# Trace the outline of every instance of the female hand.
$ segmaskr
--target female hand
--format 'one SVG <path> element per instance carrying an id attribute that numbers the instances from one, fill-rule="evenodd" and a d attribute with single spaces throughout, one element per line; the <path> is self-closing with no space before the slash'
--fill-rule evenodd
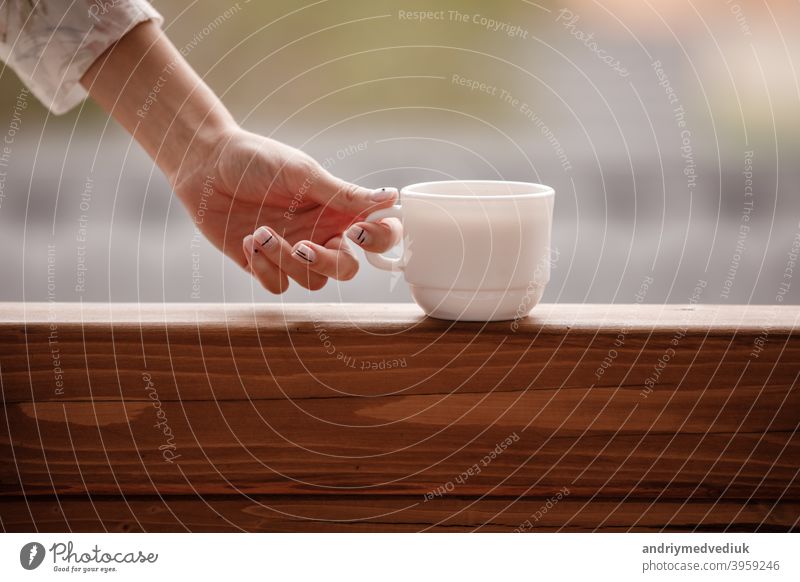
<path id="1" fill-rule="evenodd" d="M 358 272 L 358 262 L 343 235 L 347 231 L 349 237 L 366 250 L 382 252 L 398 243 L 400 236 L 400 223 L 393 219 L 378 223 L 360 222 L 371 212 L 393 204 L 397 196 L 395 188 L 367 189 L 337 179 L 308 155 L 282 143 L 235 127 L 223 134 L 214 149 L 204 154 L 202 146 L 188 157 L 175 182 L 175 190 L 206 237 L 237 263 L 250 270 L 266 289 L 274 293 L 283 293 L 288 287 L 290 278 L 312 291 L 322 288 L 329 278 L 348 281 Z"/>
<path id="2" fill-rule="evenodd" d="M 154 22 L 146 22 L 133 28 L 91 65 L 81 80 L 85 89 L 133 135 L 159 165 L 204 236 L 236 262 L 251 271 L 266 288 L 276 294 L 287 290 L 290 277 L 311 291 L 321 288 L 330 276 L 343 281 L 354 277 L 359 265 L 342 235 L 353 224 L 348 236 L 367 250 L 383 253 L 400 239 L 400 223 L 392 218 L 379 224 L 359 222 L 370 212 L 393 204 L 398 192 L 394 189 L 369 190 L 337 179 L 306 154 L 280 142 L 242 130 L 210 88 L 197 75 Z"/>

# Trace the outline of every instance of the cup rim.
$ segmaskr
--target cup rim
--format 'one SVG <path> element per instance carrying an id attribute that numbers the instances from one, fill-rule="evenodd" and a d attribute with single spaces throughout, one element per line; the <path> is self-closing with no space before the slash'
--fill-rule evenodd
<path id="1" fill-rule="evenodd" d="M 554 189 L 547 185 L 529 182 L 498 180 L 440 180 L 411 184 L 401 188 L 401 196 L 406 196 L 426 198 L 458 199 L 467 200 L 495 200 L 529 198 L 541 198 L 555 195 Z M 477 185 L 496 184 L 496 185 L 529 187 L 537 191 L 515 194 L 485 195 L 446 194 L 415 191 L 428 187 L 442 184 L 452 184 Z"/>

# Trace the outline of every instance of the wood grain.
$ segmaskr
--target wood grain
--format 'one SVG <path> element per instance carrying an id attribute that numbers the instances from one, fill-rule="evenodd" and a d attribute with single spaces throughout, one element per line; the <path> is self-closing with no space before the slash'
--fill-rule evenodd
<path id="1" fill-rule="evenodd" d="M 800 502 L 724 501 L 651 501 L 596 498 L 590 499 L 565 498 L 547 509 L 547 498 L 452 498 L 422 504 L 415 498 L 399 496 L 342 496 L 336 498 L 308 496 L 177 496 L 117 498 L 105 496 L 48 498 L 32 497 L 26 503 L 0 498 L 0 512 L 6 531 L 140 532 L 238 532 L 364 532 L 471 531 L 486 532 L 683 531 L 774 532 L 797 531 Z"/>
<path id="2" fill-rule="evenodd" d="M 541 305 L 524 321 L 460 325 L 426 318 L 412 305 L 238 305 L 0 304 L 0 377 L 4 412 L 0 418 L 0 454 L 9 461 L 0 470 L 0 518 L 5 529 L 29 531 L 40 518 L 57 530 L 119 528 L 166 530 L 230 528 L 257 529 L 420 530 L 453 516 L 452 528 L 515 529 L 521 515 L 567 486 L 572 494 L 547 527 L 580 531 L 596 529 L 793 529 L 800 517 L 800 386 L 800 308 L 781 306 L 693 306 Z M 252 496 L 310 508 L 325 506 L 324 520 L 250 519 Z M 392 507 L 405 501 L 440 507 L 395 521 L 365 520 L 358 507 Z M 161 498 L 185 512 L 176 521 L 133 519 Z M 94 520 L 78 509 L 55 520 L 46 516 L 53 506 L 84 507 L 100 495 L 106 509 Z M 200 516 L 208 499 L 227 509 L 233 525 Z M 508 498 L 516 508 L 502 521 L 486 518 L 486 512 Z M 40 510 L 25 517 L 24 508 L 35 501 Z M 612 499 L 621 506 L 604 520 Z M 568 522 L 564 514 L 571 506 L 578 514 Z"/>

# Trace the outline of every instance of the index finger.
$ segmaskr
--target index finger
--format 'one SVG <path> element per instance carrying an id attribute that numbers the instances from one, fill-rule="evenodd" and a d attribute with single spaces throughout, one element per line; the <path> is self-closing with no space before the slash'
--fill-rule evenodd
<path id="1" fill-rule="evenodd" d="M 342 180 L 322 169 L 312 184 L 309 191 L 309 197 L 318 203 L 335 211 L 354 217 L 363 217 L 379 209 L 393 205 L 399 194 L 397 188 L 386 187 L 375 189 L 369 189 Z"/>

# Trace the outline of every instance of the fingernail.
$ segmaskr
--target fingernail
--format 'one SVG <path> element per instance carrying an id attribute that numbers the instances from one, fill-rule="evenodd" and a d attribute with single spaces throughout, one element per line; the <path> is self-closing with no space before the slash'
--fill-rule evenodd
<path id="1" fill-rule="evenodd" d="M 266 227 L 261 226 L 257 229 L 253 235 L 255 242 L 260 246 L 265 249 L 269 249 L 277 242 L 274 234 Z M 255 252 L 258 252 L 258 248 L 254 248 Z"/>
<path id="2" fill-rule="evenodd" d="M 370 195 L 371 199 L 375 202 L 382 202 L 387 201 L 394 198 L 398 194 L 398 190 L 395 188 L 381 188 L 376 190 Z"/>
<path id="3" fill-rule="evenodd" d="M 294 250 L 292 255 L 298 260 L 305 262 L 310 264 L 314 262 L 316 257 L 314 252 L 311 248 L 306 245 L 301 243 Z"/>
<path id="4" fill-rule="evenodd" d="M 346 236 L 360 246 L 362 246 L 368 242 L 369 238 L 368 234 L 364 229 L 356 225 L 352 225 L 346 232 Z"/>

